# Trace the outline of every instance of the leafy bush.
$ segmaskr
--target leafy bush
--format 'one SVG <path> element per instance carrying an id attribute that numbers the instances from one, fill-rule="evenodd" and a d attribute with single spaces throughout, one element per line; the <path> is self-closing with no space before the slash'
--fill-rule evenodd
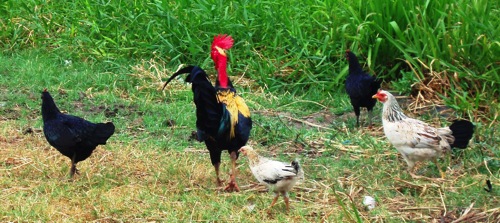
<path id="1" fill-rule="evenodd" d="M 498 61 L 500 61 L 500 27 L 498 1 L 481 0 L 475 1 L 420 1 L 414 0 L 368 1 L 353 0 L 333 1 L 298 0 L 284 1 L 234 1 L 229 3 L 220 0 L 168 1 L 153 0 L 149 1 L 88 1 L 36 0 L 20 1 L 8 0 L 1 3 L 0 38 L 4 53 L 31 48 L 45 48 L 56 55 L 89 61 L 120 61 L 159 58 L 174 69 L 180 64 L 198 64 L 204 67 L 211 68 L 208 52 L 212 37 L 219 33 L 230 33 L 236 40 L 236 45 L 230 53 L 230 69 L 233 74 L 246 73 L 260 84 L 272 91 L 287 91 L 300 94 L 314 88 L 327 92 L 342 88 L 347 71 L 343 52 L 349 48 L 358 54 L 368 70 L 384 79 L 389 87 L 404 93 L 418 93 L 434 79 L 439 78 L 440 89 L 426 89 L 430 98 L 440 94 L 449 105 L 455 105 L 458 109 L 469 113 L 497 101 L 500 85 Z M 485 112 L 493 114 L 497 108 L 492 108 Z"/>

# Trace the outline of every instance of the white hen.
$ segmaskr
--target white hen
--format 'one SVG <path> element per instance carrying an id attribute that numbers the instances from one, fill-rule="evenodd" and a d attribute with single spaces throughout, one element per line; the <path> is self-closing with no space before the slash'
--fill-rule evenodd
<path id="1" fill-rule="evenodd" d="M 413 178 L 420 178 L 412 173 L 417 161 L 432 160 L 438 168 L 442 178 L 446 177 L 445 176 L 438 164 L 437 159 L 443 154 L 449 151 L 454 147 L 461 148 L 466 148 L 469 141 L 472 137 L 474 127 L 471 122 L 464 120 L 456 121 L 449 127 L 439 128 L 435 128 L 424 122 L 407 117 L 403 112 L 392 94 L 383 90 L 379 90 L 377 94 L 373 95 L 373 98 L 377 98 L 383 104 L 382 119 L 384 132 L 389 141 L 401 154 L 408 165 L 408 170 Z"/>
<path id="2" fill-rule="evenodd" d="M 275 193 L 275 196 L 270 207 L 274 205 L 281 194 L 284 198 L 287 210 L 289 210 L 289 197 L 288 193 L 300 178 L 301 180 L 304 174 L 302 169 L 297 160 L 293 161 L 290 163 L 286 163 L 269 159 L 258 155 L 256 151 L 250 146 L 244 146 L 239 151 L 248 157 L 250 169 L 257 180 L 261 183 L 266 185 L 269 189 Z"/>

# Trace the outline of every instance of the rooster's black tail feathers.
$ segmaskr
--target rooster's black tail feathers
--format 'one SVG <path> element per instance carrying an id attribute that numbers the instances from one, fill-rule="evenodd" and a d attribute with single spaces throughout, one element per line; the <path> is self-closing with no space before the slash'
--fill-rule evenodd
<path id="1" fill-rule="evenodd" d="M 216 90 L 208 78 L 208 76 L 204 70 L 197 66 L 188 66 L 181 69 L 172 75 L 167 81 L 164 87 L 172 80 L 180 74 L 189 73 L 185 80 L 187 82 L 192 83 L 193 99 L 196 106 L 196 114 L 197 118 L 196 125 L 198 130 L 197 135 L 198 140 L 205 141 L 207 132 L 208 133 L 216 134 L 219 129 L 222 111 L 222 107 L 216 97 Z"/>
<path id="2" fill-rule="evenodd" d="M 162 89 L 162 90 L 166 87 L 168 83 L 178 76 L 182 74 L 189 73 L 190 73 L 196 68 L 200 69 L 201 71 L 201 68 L 194 66 L 191 65 L 181 69 L 175 73 L 167 80 Z"/>
<path id="3" fill-rule="evenodd" d="M 464 120 L 455 120 L 449 127 L 452 132 L 453 137 L 454 136 L 455 140 L 451 146 L 453 148 L 458 148 L 462 149 L 466 148 L 469 142 L 472 137 L 474 130 L 474 126 L 470 121 Z"/>

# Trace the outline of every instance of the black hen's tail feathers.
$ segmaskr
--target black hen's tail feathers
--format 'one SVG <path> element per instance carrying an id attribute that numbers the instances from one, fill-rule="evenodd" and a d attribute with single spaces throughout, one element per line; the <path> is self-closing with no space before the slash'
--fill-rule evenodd
<path id="1" fill-rule="evenodd" d="M 474 131 L 474 126 L 470 121 L 464 120 L 455 120 L 449 127 L 452 132 L 453 137 L 454 136 L 455 140 L 451 146 L 453 148 L 458 148 L 462 149 L 466 148 L 469 142 L 473 135 Z"/>
<path id="2" fill-rule="evenodd" d="M 115 130 L 115 127 L 113 123 L 112 122 L 109 122 L 105 123 L 99 123 L 95 124 L 97 125 L 92 137 L 91 138 L 92 141 L 96 143 L 101 145 L 105 145 L 107 140 L 112 136 Z"/>

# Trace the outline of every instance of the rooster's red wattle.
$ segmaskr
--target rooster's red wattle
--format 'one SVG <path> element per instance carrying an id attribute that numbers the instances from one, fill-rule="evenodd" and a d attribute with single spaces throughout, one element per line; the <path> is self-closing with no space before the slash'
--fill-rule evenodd
<path id="1" fill-rule="evenodd" d="M 169 78 L 165 84 L 164 87 L 177 76 L 188 72 L 189 74 L 184 81 L 192 83 L 193 99 L 196 106 L 196 116 L 197 138 L 200 142 L 204 142 L 209 151 L 211 162 L 215 168 L 218 186 L 222 184 L 219 170 L 222 150 L 228 150 L 232 163 L 232 172 L 230 178 L 229 185 L 224 189 L 227 191 L 239 191 L 236 181 L 236 161 L 239 155 L 238 150 L 247 143 L 252 126 L 252 122 L 249 109 L 242 98 L 236 92 L 226 72 L 227 64 L 227 57 L 226 50 L 230 49 L 233 44 L 233 40 L 230 36 L 224 35 L 219 35 L 214 37 L 211 49 L 211 57 L 213 60 L 218 74 L 215 87 L 211 84 L 205 71 L 197 66 L 188 66 L 178 71 Z"/>

